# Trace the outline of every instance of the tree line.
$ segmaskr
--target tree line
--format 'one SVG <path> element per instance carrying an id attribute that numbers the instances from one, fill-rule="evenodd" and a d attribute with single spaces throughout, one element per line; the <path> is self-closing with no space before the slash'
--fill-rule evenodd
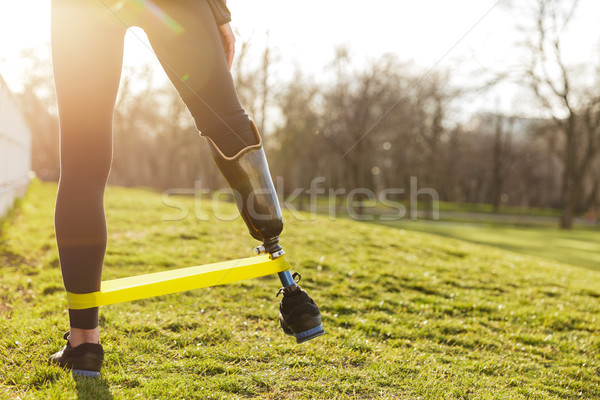
<path id="1" fill-rule="evenodd" d="M 456 110 L 473 89 L 452 86 L 451 71 L 423 69 L 389 54 L 359 66 L 354 63 L 347 48 L 338 47 L 324 74 L 329 78 L 323 82 L 297 71 L 289 80 L 276 82 L 270 78 L 277 65 L 273 49 L 262 49 L 260 58 L 251 60 L 250 54 L 256 54 L 248 42 L 242 44 L 233 72 L 241 102 L 262 131 L 273 175 L 282 178 L 282 197 L 299 188 L 307 188 L 315 177 L 323 177 L 323 188 L 352 190 L 365 187 L 376 193 L 391 188 L 410 188 L 411 177 L 418 177 L 419 186 L 435 189 L 442 201 L 492 204 L 496 210 L 503 206 L 562 208 L 562 228 L 570 228 L 575 215 L 600 205 L 600 91 L 597 85 L 584 85 L 564 61 L 560 33 L 570 21 L 576 2 L 535 0 L 531 10 L 536 18 L 523 46 L 527 56 L 516 77 L 531 90 L 546 118 L 507 115 L 497 112 L 476 113 L 460 122 L 455 119 Z M 109 184 L 152 187 L 158 190 L 192 187 L 199 181 L 204 188 L 217 189 L 225 185 L 185 107 L 170 84 L 156 86 L 152 68 L 124 71 L 114 116 L 114 155 Z M 27 56 L 30 66 L 28 78 L 19 96 L 34 136 L 33 169 L 42 179 L 58 180 L 58 125 L 49 64 L 44 57 L 32 53 Z"/>

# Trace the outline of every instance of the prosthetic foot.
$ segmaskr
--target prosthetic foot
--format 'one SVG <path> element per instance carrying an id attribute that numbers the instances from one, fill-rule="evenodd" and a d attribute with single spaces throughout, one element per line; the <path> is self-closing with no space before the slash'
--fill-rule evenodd
<path id="1" fill-rule="evenodd" d="M 305 291 L 296 284 L 286 287 L 282 287 L 276 295 L 283 294 L 283 298 L 280 303 L 280 326 L 287 335 L 295 336 L 298 344 L 312 339 L 325 333 L 321 323 L 321 317 L 319 309 L 316 304 Z M 293 278 L 297 277 L 299 282 L 301 277 L 299 273 L 294 273 Z"/>
<path id="2" fill-rule="evenodd" d="M 223 154 L 210 138 L 207 139 L 212 156 L 233 191 L 237 206 L 252 236 L 263 243 L 255 249 L 255 253 L 268 253 L 272 259 L 283 256 L 284 252 L 279 242 L 279 236 L 283 228 L 283 222 L 280 207 L 269 170 L 261 139 L 253 122 L 252 127 L 257 139 L 257 144 L 246 147 L 232 157 L 228 157 Z M 280 320 L 281 326 L 285 333 L 296 337 L 298 344 L 326 333 L 322 326 L 320 311 L 315 303 L 304 290 L 299 287 L 289 271 L 285 271 L 278 274 L 283 286 L 277 294 L 283 294 L 283 298 L 280 304 Z"/>

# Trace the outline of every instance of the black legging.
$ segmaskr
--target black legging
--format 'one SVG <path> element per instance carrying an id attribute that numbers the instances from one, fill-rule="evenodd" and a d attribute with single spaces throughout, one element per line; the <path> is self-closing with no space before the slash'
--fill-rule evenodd
<path id="1" fill-rule="evenodd" d="M 100 290 L 102 267 L 106 247 L 107 235 L 103 201 L 104 191 L 112 160 L 112 114 L 121 74 L 125 30 L 131 26 L 139 26 L 144 29 L 161 64 L 190 111 L 201 134 L 210 137 L 228 155 L 234 154 L 240 149 L 256 142 L 249 119 L 239 102 L 227 64 L 217 26 L 208 4 L 205 0 L 62 0 L 52 0 L 52 50 L 54 73 L 60 120 L 60 148 L 61 172 L 55 212 L 55 229 L 63 278 L 66 290 L 75 293 L 87 293 Z M 98 326 L 98 308 L 82 310 L 69 310 L 70 324 L 74 328 L 91 329 Z"/>

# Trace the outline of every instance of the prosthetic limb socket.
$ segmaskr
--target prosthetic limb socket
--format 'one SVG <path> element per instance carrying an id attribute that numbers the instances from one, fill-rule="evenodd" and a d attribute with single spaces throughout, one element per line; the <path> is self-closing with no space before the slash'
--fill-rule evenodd
<path id="1" fill-rule="evenodd" d="M 262 245 L 256 248 L 257 253 L 268 253 L 272 259 L 283 256 L 284 252 L 279 242 L 279 236 L 283 228 L 283 221 L 280 206 L 269 170 L 267 160 L 262 145 L 262 141 L 253 121 L 252 126 L 258 144 L 248 146 L 232 157 L 225 156 L 210 138 L 206 138 L 213 158 L 232 190 L 240 213 L 253 238 L 262 242 Z M 287 334 L 295 336 L 298 343 L 306 341 L 325 333 L 322 326 L 320 311 L 312 299 L 296 283 L 290 271 L 278 272 L 283 287 L 279 292 L 284 294 L 280 306 L 280 322 L 283 330 Z"/>

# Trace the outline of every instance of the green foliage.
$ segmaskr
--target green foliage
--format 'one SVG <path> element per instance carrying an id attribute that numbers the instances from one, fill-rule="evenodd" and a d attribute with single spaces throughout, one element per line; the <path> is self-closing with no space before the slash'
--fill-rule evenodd
<path id="1" fill-rule="evenodd" d="M 276 276 L 105 307 L 101 311 L 102 340 L 107 355 L 102 380 L 78 379 L 46 362 L 49 355 L 63 346 L 62 333 L 68 328 L 66 308 L 54 239 L 52 213 L 56 185 L 36 182 L 2 231 L 0 279 L 0 396 L 27 398 L 158 398 L 162 399 L 281 398 L 450 398 L 600 398 L 600 336 L 597 322 L 600 316 L 598 272 L 454 239 L 389 227 L 319 217 L 313 221 L 297 221 L 288 216 L 282 240 L 290 262 L 304 276 L 301 283 L 321 306 L 327 335 L 299 346 L 277 326 Z M 104 275 L 106 279 L 247 256 L 253 244 L 242 221 L 200 221 L 194 217 L 194 199 L 181 197 L 176 200 L 189 208 L 189 216 L 181 221 L 163 221 L 163 216 L 171 217 L 177 212 L 161 203 L 161 196 L 149 191 L 108 187 L 106 198 L 109 238 Z M 223 204 L 221 209 L 234 212 L 233 204 Z M 208 215 L 207 200 L 198 209 Z"/>

